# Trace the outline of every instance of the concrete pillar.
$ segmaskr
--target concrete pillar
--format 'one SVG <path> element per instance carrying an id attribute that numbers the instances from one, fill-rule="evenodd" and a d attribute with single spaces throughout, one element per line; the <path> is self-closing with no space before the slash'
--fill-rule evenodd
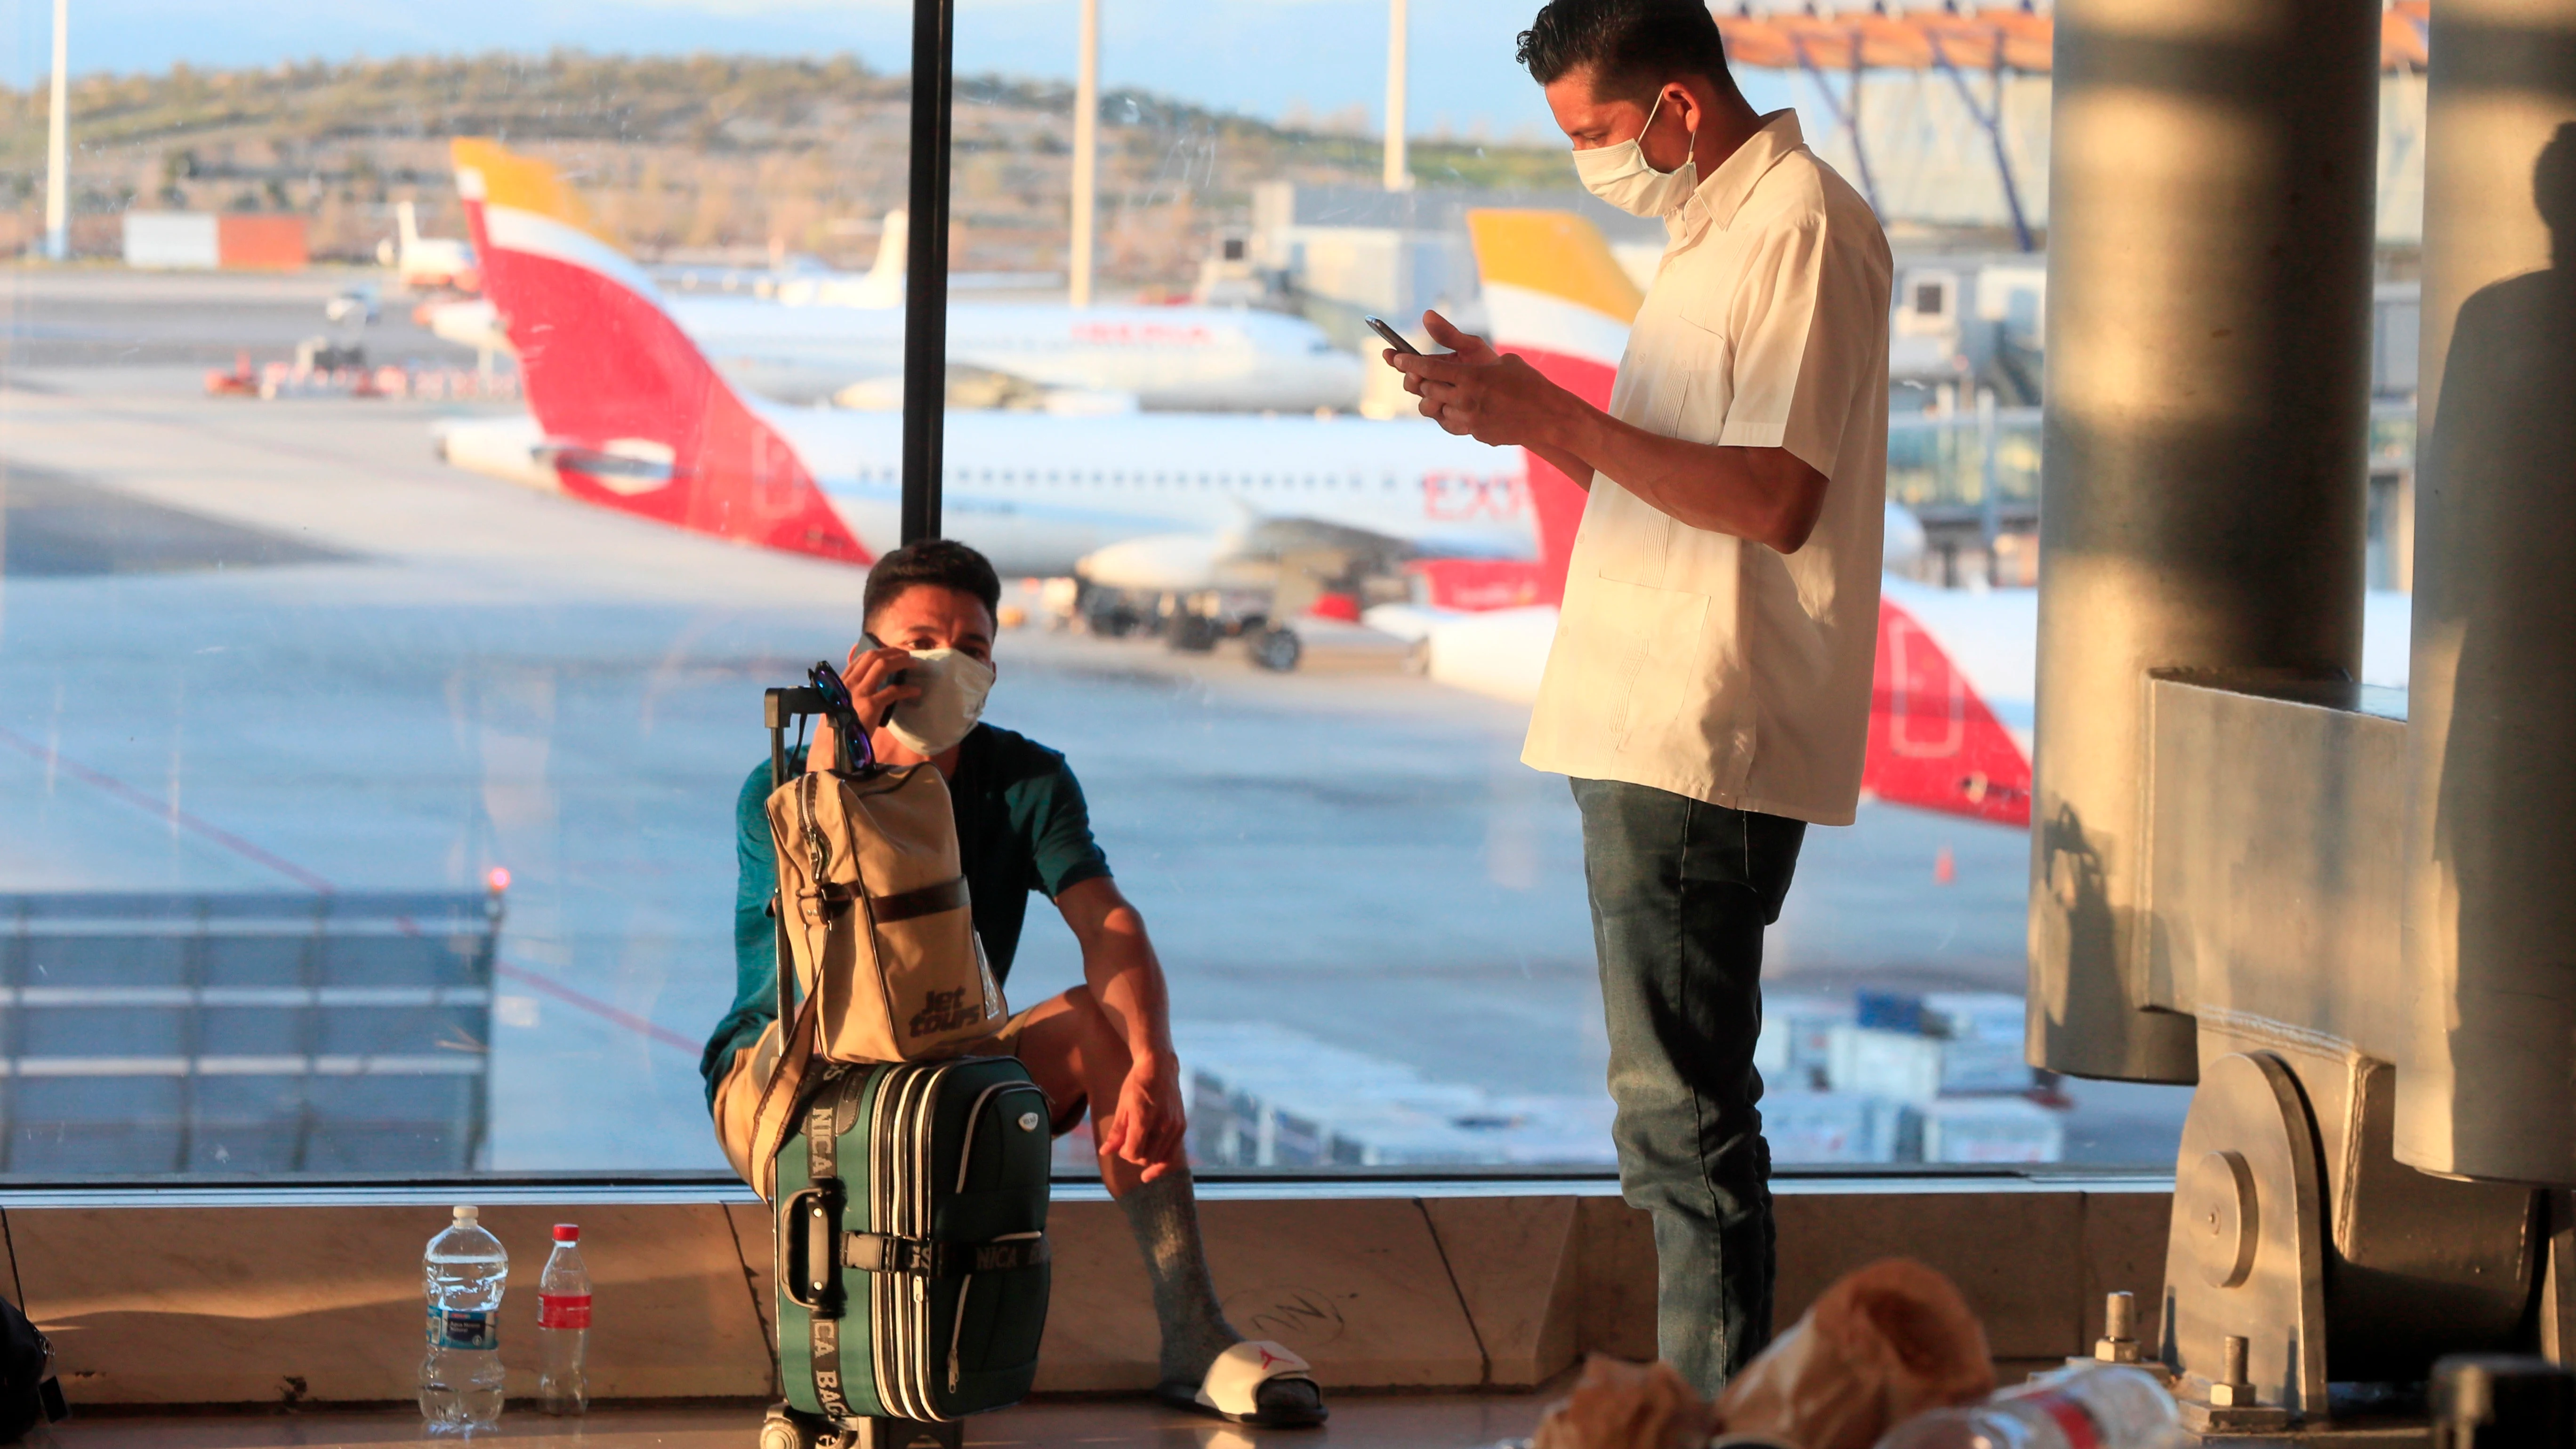
<path id="1" fill-rule="evenodd" d="M 2396 1151 L 2401 1160 L 2443 1174 L 2576 1184 L 2576 0 L 2444 0 L 2434 8 L 2426 176 L 2426 236 L 2410 720 L 2412 780 L 2405 932 L 2413 1058 L 2398 1065 Z"/>
<path id="2" fill-rule="evenodd" d="M 2174 1082 L 2196 1079 L 2195 1030 L 2186 1003 L 2158 999 L 2153 945 L 2137 932 L 2145 680 L 2149 670 L 2262 668 L 2330 675 L 2358 670 L 2362 625 L 2379 4 L 2365 0 L 2062 0 L 2056 10 L 2037 734 L 2032 846 L 2030 1037 L 2033 1061 L 2070 1074 Z"/>

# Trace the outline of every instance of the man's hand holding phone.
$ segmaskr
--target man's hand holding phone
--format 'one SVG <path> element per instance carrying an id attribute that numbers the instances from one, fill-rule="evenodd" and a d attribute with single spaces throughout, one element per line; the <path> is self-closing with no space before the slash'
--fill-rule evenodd
<path id="1" fill-rule="evenodd" d="M 853 645 L 841 677 L 860 723 L 872 735 L 884 725 L 897 703 L 919 697 L 922 690 L 903 681 L 912 658 L 908 651 L 898 648 L 875 646 L 872 638 Z M 809 771 L 826 770 L 837 757 L 835 733 L 827 720 L 818 723 L 806 765 Z"/>
<path id="2" fill-rule="evenodd" d="M 1464 332 L 1435 311 L 1424 313 L 1424 324 L 1436 343 L 1451 350 L 1444 354 L 1399 353 L 1389 348 L 1384 360 L 1406 376 L 1406 390 L 1421 399 L 1420 411 L 1452 434 L 1470 436 L 1494 446 L 1531 445 L 1566 448 L 1575 440 L 1560 435 L 1575 418 L 1590 411 L 1571 394 L 1546 379 L 1520 357 L 1499 355 L 1486 339 Z"/>

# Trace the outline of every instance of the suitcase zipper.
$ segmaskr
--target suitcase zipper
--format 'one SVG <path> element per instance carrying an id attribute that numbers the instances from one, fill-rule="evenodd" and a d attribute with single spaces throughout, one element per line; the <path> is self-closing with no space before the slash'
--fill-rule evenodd
<path id="1" fill-rule="evenodd" d="M 986 1107 L 996 1095 L 1021 1091 L 1043 1093 L 1032 1081 L 997 1083 L 981 1092 L 970 1111 L 960 1153 L 960 1165 L 954 1192 L 966 1192 L 976 1132 L 984 1119 Z M 962 1330 L 974 1276 L 970 1273 L 960 1283 L 956 1299 L 948 1355 L 947 1387 L 951 1394 L 958 1393 L 962 1380 Z M 1042 1231 L 1002 1235 L 992 1241 L 1020 1240 L 1043 1237 Z"/>
<path id="2" fill-rule="evenodd" d="M 932 1236 L 933 1202 L 936 1190 L 931 1154 L 935 1141 L 938 1097 L 951 1066 L 930 1069 L 916 1126 L 917 1137 L 913 1159 L 921 1168 L 912 1182 L 914 1204 L 913 1233 L 926 1241 Z M 911 1283 L 917 1330 L 912 1345 L 912 1384 L 925 1421 L 937 1421 L 948 1417 L 939 1413 L 934 1399 L 936 1342 L 933 1334 L 930 1280 L 925 1276 L 914 1276 Z"/>
<path id="3" fill-rule="evenodd" d="M 966 1304 L 975 1275 L 969 1274 L 961 1281 L 952 1328 L 948 1359 L 948 1389 L 951 1394 L 958 1393 L 962 1381 L 962 1362 L 961 1343 Z M 1043 1231 L 1000 1235 L 991 1241 L 997 1242 L 1037 1239 L 1044 1236 Z"/>
<path id="4" fill-rule="evenodd" d="M 934 1128 L 938 1090 L 948 1065 L 907 1069 L 897 1113 L 895 1171 L 890 1175 L 892 1231 L 901 1236 L 927 1238 L 931 1181 L 921 1169 Z M 896 1346 L 890 1385 L 904 1417 L 925 1423 L 941 1420 L 932 1401 L 928 1367 L 929 1311 L 927 1279 L 917 1274 L 888 1275 Z"/>
<path id="5" fill-rule="evenodd" d="M 968 1116 L 966 1132 L 961 1148 L 960 1167 L 954 1191 L 960 1193 L 966 1190 L 976 1132 L 982 1121 L 985 1107 L 992 1097 L 1005 1092 L 1026 1091 L 1044 1093 L 1032 1082 L 1003 1082 L 987 1088 L 978 1097 Z"/>
<path id="6" fill-rule="evenodd" d="M 870 1119 L 869 1230 L 882 1233 L 894 1232 L 894 1206 L 891 1180 L 898 1155 L 894 1139 L 901 1117 L 897 1103 L 908 1068 L 887 1065 L 883 1071 Z M 874 1394 L 880 1413 L 899 1414 L 890 1386 L 894 1380 L 890 1362 L 895 1315 L 889 1274 L 876 1273 L 870 1279 L 870 1355 Z"/>

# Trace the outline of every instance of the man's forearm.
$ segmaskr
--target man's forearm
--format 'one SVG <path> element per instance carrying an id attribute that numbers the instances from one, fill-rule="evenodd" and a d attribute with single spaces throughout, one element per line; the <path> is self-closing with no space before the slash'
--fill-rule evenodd
<path id="1" fill-rule="evenodd" d="M 1535 454 L 1585 491 L 1589 492 L 1596 469 L 1585 459 L 1560 446 L 1534 443 L 1527 446 L 1527 451 Z"/>
<path id="2" fill-rule="evenodd" d="M 1169 1056 L 1168 999 L 1162 974 L 1138 913 L 1123 907 L 1110 913 L 1094 939 L 1085 943 L 1083 972 L 1094 996 L 1136 1060 Z"/>
<path id="3" fill-rule="evenodd" d="M 1596 471 L 1682 523 L 1759 542 L 1787 554 L 1801 548 L 1821 512 L 1828 480 L 1814 468 L 1782 447 L 1717 447 L 1661 436 L 1612 418 L 1514 355 L 1496 357 L 1482 341 L 1457 335 L 1473 347 L 1455 355 L 1396 357 L 1424 411 L 1450 432 L 1467 434 L 1494 446 L 1522 446 L 1587 488 Z"/>
<path id="4" fill-rule="evenodd" d="M 1785 553 L 1796 552 L 1811 532 L 1821 509 L 1825 479 L 1784 448 L 1755 448 L 1702 444 L 1651 433 L 1582 404 L 1581 411 L 1554 420 L 1544 447 L 1583 460 L 1653 507 L 1687 525 L 1759 542 Z"/>

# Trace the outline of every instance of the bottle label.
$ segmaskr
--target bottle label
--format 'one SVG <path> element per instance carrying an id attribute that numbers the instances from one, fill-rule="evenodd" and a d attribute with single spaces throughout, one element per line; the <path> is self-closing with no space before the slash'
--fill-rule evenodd
<path id="1" fill-rule="evenodd" d="M 592 1298 L 590 1294 L 572 1295 L 540 1294 L 540 1327 L 547 1329 L 586 1329 L 590 1327 Z"/>
<path id="2" fill-rule="evenodd" d="M 472 1350 L 493 1350 L 498 1348 L 498 1328 L 496 1315 L 488 1310 L 442 1310 L 432 1306 L 427 1309 L 427 1337 L 431 1347 Z"/>
<path id="3" fill-rule="evenodd" d="M 2102 1442 L 2099 1427 L 2086 1407 L 2071 1396 L 2055 1390 L 2029 1396 L 2032 1401 L 2054 1421 L 2072 1449 L 2100 1449 Z"/>

